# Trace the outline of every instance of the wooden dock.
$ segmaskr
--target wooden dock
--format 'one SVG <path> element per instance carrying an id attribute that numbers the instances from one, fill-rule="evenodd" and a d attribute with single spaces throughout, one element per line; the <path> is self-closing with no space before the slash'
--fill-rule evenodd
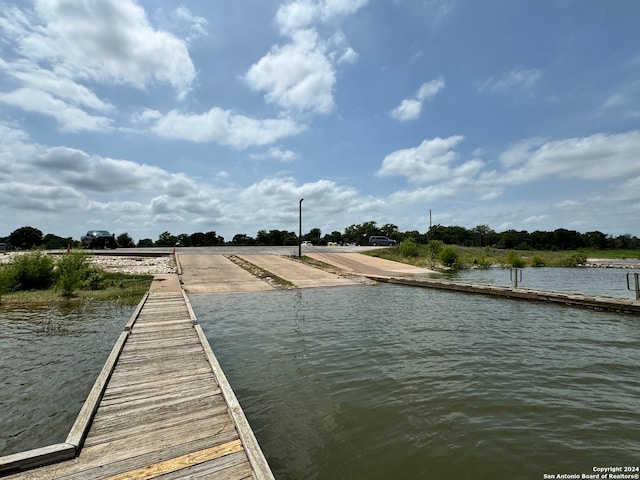
<path id="1" fill-rule="evenodd" d="M 61 479 L 70 480 L 107 479 L 112 480 L 161 478 L 166 479 L 200 478 L 213 479 L 274 479 L 272 473 L 236 398 L 219 365 L 185 295 L 176 280 L 177 288 L 149 293 L 140 304 L 121 335 L 87 399 L 65 443 L 0 458 L 0 476 L 6 475 L 11 479 Z"/>
<path id="2" fill-rule="evenodd" d="M 551 291 L 545 291 L 496 285 L 475 284 L 435 279 L 396 278 L 371 275 L 367 277 L 381 282 L 469 293 L 496 296 L 507 298 L 532 301 L 542 301 L 570 306 L 632 314 L 640 314 L 640 301 L 631 299 L 602 296 L 591 296 L 578 293 L 567 293 Z"/>

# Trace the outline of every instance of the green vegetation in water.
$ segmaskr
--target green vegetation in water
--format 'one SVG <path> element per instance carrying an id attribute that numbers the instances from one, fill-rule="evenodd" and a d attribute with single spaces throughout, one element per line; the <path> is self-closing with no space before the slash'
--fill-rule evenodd
<path id="1" fill-rule="evenodd" d="M 94 266 L 89 262 L 90 254 L 80 251 L 72 251 L 55 259 L 38 250 L 14 257 L 10 262 L 0 265 L 0 303 L 5 305 L 42 304 L 56 304 L 69 302 L 102 301 L 110 301 L 120 305 L 136 305 L 149 288 L 153 275 L 134 275 L 106 272 Z"/>
<path id="2" fill-rule="evenodd" d="M 585 263 L 588 258 L 615 259 L 629 259 L 640 258 L 640 251 L 634 250 L 598 250 L 554 251 L 499 249 L 488 247 L 469 247 L 446 245 L 434 239 L 427 244 L 417 244 L 413 242 L 409 250 L 410 255 L 406 255 L 407 249 L 402 248 L 403 242 L 396 248 L 392 247 L 363 252 L 368 255 L 436 270 L 500 267 L 504 268 L 513 267 L 575 267 Z"/>

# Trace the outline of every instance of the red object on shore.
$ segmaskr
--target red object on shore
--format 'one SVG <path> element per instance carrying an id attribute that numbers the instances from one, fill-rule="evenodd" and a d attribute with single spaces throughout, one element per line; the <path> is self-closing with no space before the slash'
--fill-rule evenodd
<path id="1" fill-rule="evenodd" d="M 67 245 L 67 253 L 69 253 L 71 249 L 70 244 L 69 242 Z"/>

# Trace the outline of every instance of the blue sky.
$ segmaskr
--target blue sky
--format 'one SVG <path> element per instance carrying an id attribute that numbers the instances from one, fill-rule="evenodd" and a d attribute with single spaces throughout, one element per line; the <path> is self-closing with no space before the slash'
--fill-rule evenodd
<path id="1" fill-rule="evenodd" d="M 51 0 L 0 2 L 0 237 L 26 224 L 48 233 L 77 238 L 92 227 L 130 235 L 136 240 L 169 231 L 174 234 L 215 231 L 229 240 L 238 233 L 254 236 L 261 229 L 298 230 L 298 199 L 303 201 L 303 232 L 319 227 L 324 234 L 370 220 L 397 225 L 400 230 L 427 231 L 431 209 L 433 224 L 466 226 L 487 225 L 497 231 L 570 229 L 640 236 L 640 3 L 635 0 L 563 0 L 534 2 L 526 0 L 368 0 L 210 1 Z"/>

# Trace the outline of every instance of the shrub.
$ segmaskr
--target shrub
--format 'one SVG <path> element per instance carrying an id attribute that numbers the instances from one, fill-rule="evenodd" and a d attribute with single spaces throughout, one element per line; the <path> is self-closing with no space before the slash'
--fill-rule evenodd
<path id="1" fill-rule="evenodd" d="M 583 264 L 587 261 L 587 257 L 585 251 L 579 251 L 567 256 L 562 262 L 563 266 L 570 267 L 575 267 L 581 264 Z"/>
<path id="2" fill-rule="evenodd" d="M 106 277 L 105 273 L 100 270 L 96 268 L 88 268 L 85 272 L 83 279 L 82 287 L 89 290 L 99 290 L 106 288 L 105 280 L 106 282 Z"/>
<path id="3" fill-rule="evenodd" d="M 531 265 L 534 267 L 541 267 L 545 266 L 545 262 L 544 259 L 539 256 L 535 255 L 534 255 L 532 259 Z"/>
<path id="4" fill-rule="evenodd" d="M 15 288 L 15 274 L 12 265 L 8 264 L 0 265 L 0 302 L 3 294 Z"/>
<path id="5" fill-rule="evenodd" d="M 525 266 L 525 262 L 523 258 L 518 255 L 517 254 L 514 250 L 512 250 L 508 252 L 507 257 L 507 261 L 510 266 L 516 268 L 521 268 Z"/>
<path id="6" fill-rule="evenodd" d="M 401 242 L 399 246 L 399 251 L 403 257 L 415 257 L 419 254 L 417 245 L 414 241 L 409 239 Z"/>
<path id="7" fill-rule="evenodd" d="M 36 290 L 49 288 L 54 283 L 54 261 L 48 256 L 43 254 L 41 250 L 36 250 L 27 254 L 18 256 L 11 262 L 15 277 L 15 289 L 24 290 Z"/>
<path id="8" fill-rule="evenodd" d="M 457 263 L 459 255 L 455 248 L 450 246 L 446 246 L 442 248 L 439 257 L 441 262 L 444 266 L 451 267 Z"/>
<path id="9" fill-rule="evenodd" d="M 492 263 L 490 259 L 485 256 L 483 256 L 479 258 L 475 257 L 472 261 L 473 265 L 477 266 L 477 267 L 485 269 L 491 267 Z"/>
<path id="10" fill-rule="evenodd" d="M 61 290 L 63 295 L 68 297 L 72 295 L 73 291 L 80 287 L 87 270 L 88 270 L 88 254 L 83 252 L 75 251 L 63 255 L 56 263 L 56 285 Z"/>
<path id="11" fill-rule="evenodd" d="M 438 240 L 432 240 L 428 242 L 427 247 L 427 251 L 432 260 L 438 258 L 442 251 L 444 245 L 442 241 Z"/>

